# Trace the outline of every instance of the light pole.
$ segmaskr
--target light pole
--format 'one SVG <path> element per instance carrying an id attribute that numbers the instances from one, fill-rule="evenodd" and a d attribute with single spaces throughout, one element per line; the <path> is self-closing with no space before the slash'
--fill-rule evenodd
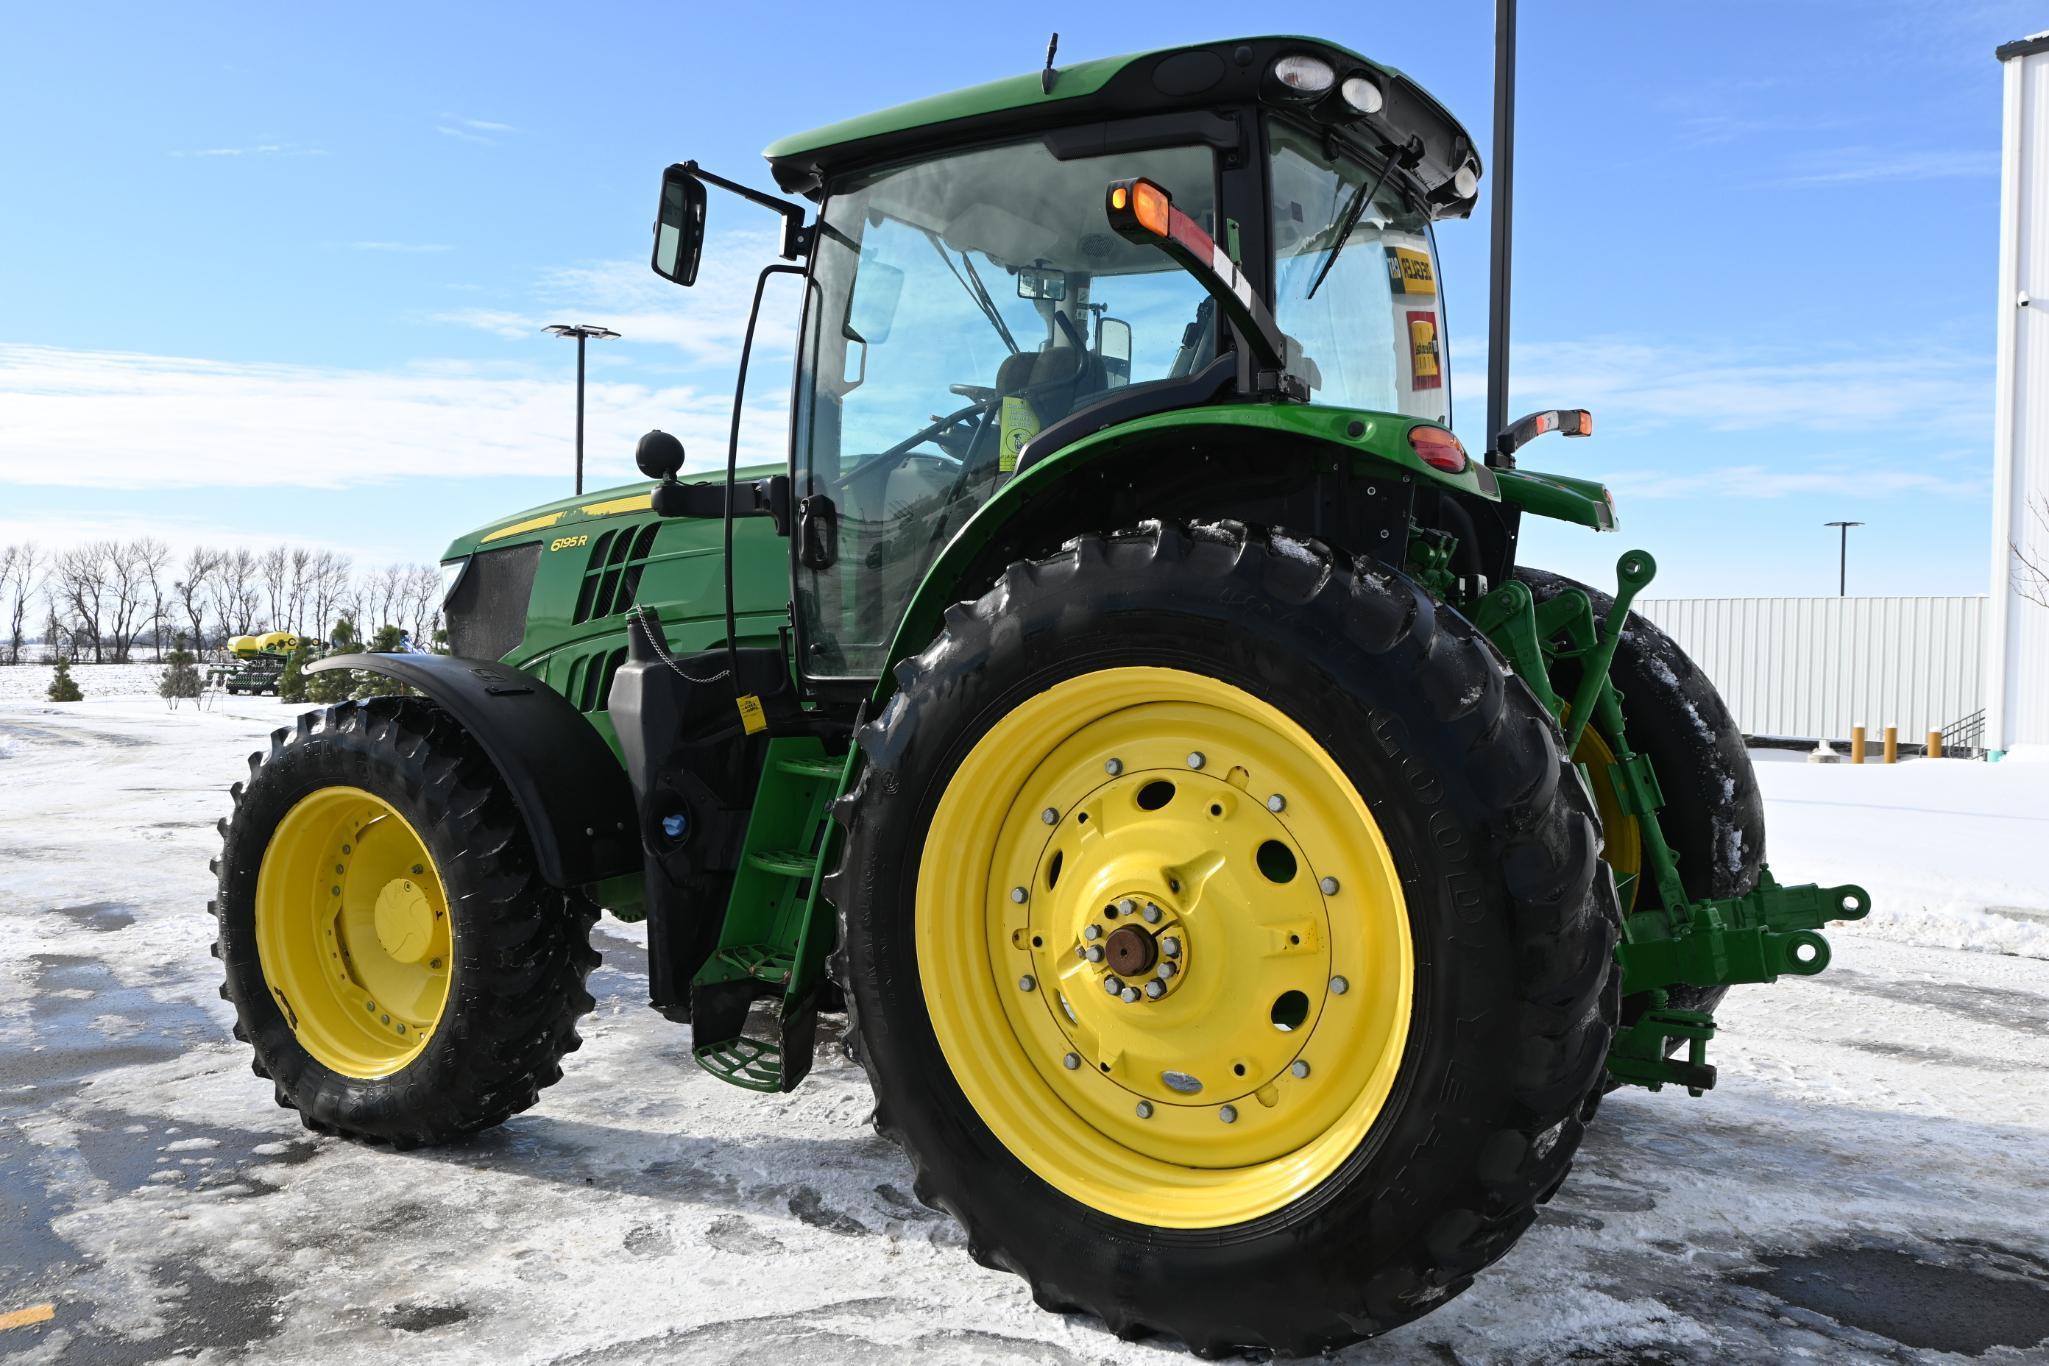
<path id="1" fill-rule="evenodd" d="M 604 327 L 586 324 L 572 325 L 557 324 L 548 326 L 544 330 L 559 337 L 574 337 L 577 341 L 577 382 L 575 460 L 575 493 L 581 496 L 583 477 L 583 458 L 585 359 L 587 341 L 593 338 L 601 339 L 616 338 L 622 334 Z"/>
<path id="2" fill-rule="evenodd" d="M 1846 595 L 1847 533 L 1850 528 L 1865 525 L 1859 521 L 1829 521 L 1826 526 L 1840 528 L 1839 583 L 1839 597 Z"/>

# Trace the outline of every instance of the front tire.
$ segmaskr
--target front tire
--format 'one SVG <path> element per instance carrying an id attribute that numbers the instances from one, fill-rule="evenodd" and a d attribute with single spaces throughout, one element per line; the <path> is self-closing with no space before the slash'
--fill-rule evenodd
<path id="1" fill-rule="evenodd" d="M 1310 1354 L 1394 1328 L 1453 1296 L 1514 1243 L 1564 1176 L 1601 1082 L 1615 1015 L 1613 885 L 1598 864 L 1599 827 L 1539 705 L 1471 626 L 1385 567 L 1336 559 L 1320 545 L 1221 524 L 1080 539 L 1049 560 L 1014 565 L 981 601 L 949 610 L 941 636 L 898 670 L 899 692 L 859 738 L 866 766 L 836 813 L 850 832 L 827 893 L 843 916 L 837 964 L 877 1102 L 876 1125 L 912 1156 L 920 1199 L 959 1218 L 977 1259 L 1024 1275 L 1043 1307 L 1092 1311 L 1120 1336 L 1167 1333 L 1205 1356 L 1244 1349 Z M 1175 929 L 1177 971 L 1158 994 L 1127 992 Z M 1108 970 L 1087 951 L 1136 933 Z"/>
<path id="2" fill-rule="evenodd" d="M 404 1146 L 451 1141 L 488 1129 L 536 1102 L 539 1090 L 560 1079 L 559 1058 L 580 1045 L 575 1021 L 594 1005 L 584 983 L 599 959 L 587 941 L 596 908 L 542 880 L 522 823 L 482 751 L 446 712 L 422 699 L 379 697 L 302 715 L 295 726 L 274 731 L 268 752 L 252 754 L 250 781 L 234 786 L 234 815 L 221 823 L 215 955 L 225 968 L 221 995 L 236 1007 L 235 1036 L 252 1045 L 254 1071 L 273 1081 L 278 1104 L 298 1110 L 309 1128 Z"/>

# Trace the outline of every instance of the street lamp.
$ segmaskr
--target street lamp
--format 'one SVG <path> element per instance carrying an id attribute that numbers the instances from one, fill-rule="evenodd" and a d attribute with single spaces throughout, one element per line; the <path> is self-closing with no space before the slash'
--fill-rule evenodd
<path id="1" fill-rule="evenodd" d="M 1826 526 L 1840 528 L 1839 583 L 1839 597 L 1846 595 L 1847 533 L 1850 528 L 1865 525 L 1859 521 L 1829 521 Z"/>
<path id="2" fill-rule="evenodd" d="M 577 341 L 577 391 L 576 414 L 575 493 L 581 496 L 583 479 L 583 459 L 585 356 L 587 341 L 593 338 L 599 339 L 618 338 L 621 334 L 605 327 L 586 324 L 572 325 L 557 324 L 548 326 L 544 330 L 559 337 L 574 337 Z"/>

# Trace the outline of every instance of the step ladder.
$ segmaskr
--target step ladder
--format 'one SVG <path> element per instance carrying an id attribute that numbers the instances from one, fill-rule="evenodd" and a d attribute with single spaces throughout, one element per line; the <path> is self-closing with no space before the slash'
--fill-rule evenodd
<path id="1" fill-rule="evenodd" d="M 831 935 L 819 889 L 837 845 L 829 808 L 849 777 L 853 756 L 831 758 L 814 737 L 771 738 L 718 944 L 693 980 L 690 996 L 694 1059 L 707 1071 L 734 1085 L 761 1092 L 790 1091 L 808 1072 L 812 1061 L 818 996 Z"/>

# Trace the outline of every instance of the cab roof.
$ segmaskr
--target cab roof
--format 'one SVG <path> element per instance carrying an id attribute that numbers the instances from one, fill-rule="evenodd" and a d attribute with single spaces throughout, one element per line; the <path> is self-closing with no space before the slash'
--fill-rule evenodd
<path id="1" fill-rule="evenodd" d="M 1417 154 L 1410 174 L 1428 190 L 1445 183 L 1469 160 L 1478 175 L 1480 160 L 1468 132 L 1435 99 L 1402 72 L 1326 39 L 1271 35 L 1223 40 L 1086 61 L 1054 69 L 1050 90 L 1040 70 L 914 101 L 779 139 L 763 151 L 776 180 L 786 192 L 820 196 L 828 178 L 843 169 L 1064 126 L 1182 110 L 1211 110 L 1253 102 L 1297 112 L 1372 153 L 1406 148 Z M 1294 98 L 1269 75 L 1277 59 L 1297 53 L 1322 57 L 1338 74 L 1330 94 L 1317 98 Z M 1367 75 L 1381 90 L 1385 104 L 1377 114 L 1360 118 L 1337 102 L 1336 88 L 1352 75 Z M 1444 204 L 1439 212 L 1462 215 L 1471 208 L 1472 199 Z"/>

